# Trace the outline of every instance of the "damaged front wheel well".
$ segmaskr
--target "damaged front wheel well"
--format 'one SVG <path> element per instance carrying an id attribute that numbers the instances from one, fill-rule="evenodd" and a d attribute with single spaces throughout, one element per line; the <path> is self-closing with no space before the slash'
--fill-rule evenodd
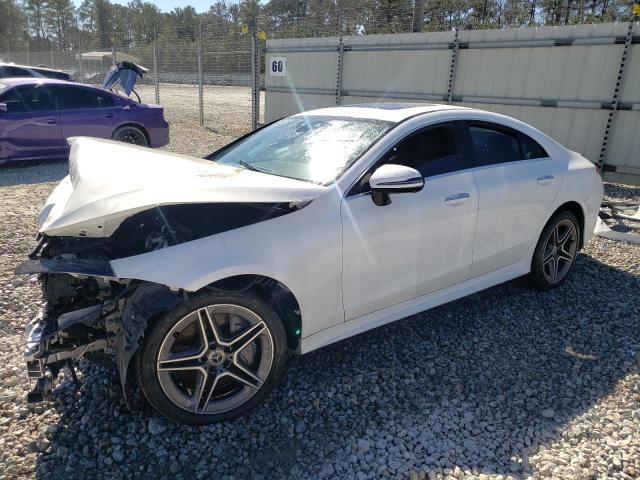
<path id="1" fill-rule="evenodd" d="M 236 293 L 252 293 L 273 308 L 282 320 L 287 336 L 287 349 L 294 351 L 298 349 L 302 332 L 301 315 L 299 303 L 289 288 L 280 282 L 270 277 L 258 275 L 246 274 L 226 278 L 215 282 L 203 288 L 221 291 L 228 291 Z"/>

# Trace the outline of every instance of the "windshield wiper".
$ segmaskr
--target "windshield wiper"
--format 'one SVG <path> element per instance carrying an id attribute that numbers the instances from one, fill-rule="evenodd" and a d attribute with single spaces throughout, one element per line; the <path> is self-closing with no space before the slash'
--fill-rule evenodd
<path id="1" fill-rule="evenodd" d="M 254 165 L 242 160 L 239 160 L 239 164 L 245 168 L 249 170 L 258 172 L 263 173 L 272 173 L 278 175 L 276 174 L 278 173 L 271 169 L 269 169 L 265 167 L 257 167 Z"/>

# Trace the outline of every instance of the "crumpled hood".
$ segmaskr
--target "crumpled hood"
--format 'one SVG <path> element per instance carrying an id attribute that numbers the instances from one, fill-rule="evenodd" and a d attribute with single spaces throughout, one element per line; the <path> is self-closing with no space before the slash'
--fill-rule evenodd
<path id="1" fill-rule="evenodd" d="M 282 203 L 309 200 L 321 193 L 325 187 L 310 183 L 216 163 L 208 160 L 128 145 L 114 141 L 82 137 L 69 138 L 71 149 L 69 164 L 69 174 L 55 189 L 47 201 L 38 219 L 39 231 L 48 235 L 102 237 L 109 237 L 123 220 L 137 212 L 162 205 L 197 203 Z"/>

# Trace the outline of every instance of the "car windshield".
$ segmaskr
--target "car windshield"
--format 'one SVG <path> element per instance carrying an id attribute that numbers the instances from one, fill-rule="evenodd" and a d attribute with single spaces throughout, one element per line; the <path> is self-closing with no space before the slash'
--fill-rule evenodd
<path id="1" fill-rule="evenodd" d="M 322 184 L 331 183 L 355 161 L 361 154 L 394 125 L 393 122 L 368 119 L 310 115 L 288 117 L 266 127 L 230 146 L 212 154 L 206 158 L 225 164 L 234 165 L 262 172 Z"/>

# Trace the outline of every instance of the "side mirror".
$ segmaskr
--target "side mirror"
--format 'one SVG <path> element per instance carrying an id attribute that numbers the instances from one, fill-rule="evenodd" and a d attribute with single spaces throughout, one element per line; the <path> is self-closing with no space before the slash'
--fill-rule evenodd
<path id="1" fill-rule="evenodd" d="M 5 103 L 0 103 L 0 112 L 7 112 L 8 110 L 7 104 Z"/>
<path id="2" fill-rule="evenodd" d="M 385 164 L 374 171 L 369 180 L 369 184 L 372 192 L 372 198 L 375 204 L 381 206 L 391 203 L 389 196 L 392 193 L 398 193 L 419 192 L 424 186 L 424 180 L 421 174 L 415 169 L 405 166 L 394 164 Z"/>

